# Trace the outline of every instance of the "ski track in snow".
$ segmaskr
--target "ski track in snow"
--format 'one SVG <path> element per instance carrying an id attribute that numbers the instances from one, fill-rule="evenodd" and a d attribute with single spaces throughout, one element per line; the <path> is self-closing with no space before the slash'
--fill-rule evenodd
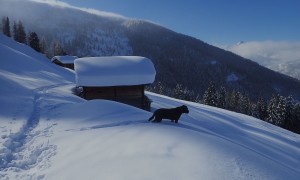
<path id="1" fill-rule="evenodd" d="M 80 128 L 76 129 L 68 129 L 64 131 L 83 131 L 97 129 L 108 128 L 117 127 L 133 125 L 140 124 L 150 123 L 146 120 L 141 120 L 137 121 L 126 121 L 111 123 L 107 124 L 97 125 L 89 127 Z"/>
<path id="2" fill-rule="evenodd" d="M 43 170 L 51 165 L 50 158 L 56 154 L 57 146 L 49 144 L 49 136 L 51 136 L 51 130 L 55 124 L 49 125 L 45 128 L 41 130 L 36 128 L 39 124 L 42 110 L 48 112 L 54 109 L 54 107 L 50 105 L 50 107 L 45 100 L 47 96 L 48 90 L 61 86 L 68 84 L 66 83 L 63 84 L 60 84 L 42 87 L 33 90 L 34 96 L 32 102 L 33 105 L 31 114 L 19 131 L 15 133 L 11 133 L 6 139 L 4 143 L 4 148 L 0 150 L 0 179 L 11 179 L 7 175 L 7 171 L 20 172 L 20 174 L 13 178 L 20 179 L 42 179 L 45 175 L 36 173 L 39 171 L 35 171 L 35 173 L 29 174 L 28 170 L 37 168 L 37 170 Z M 20 114 L 23 108 L 17 108 L 15 115 L 16 114 Z M 44 139 L 39 143 L 35 143 L 41 137 Z M 21 105 L 26 102 L 20 103 L 20 107 L 23 107 L 21 106 Z M 47 105 L 43 105 L 44 102 Z"/>

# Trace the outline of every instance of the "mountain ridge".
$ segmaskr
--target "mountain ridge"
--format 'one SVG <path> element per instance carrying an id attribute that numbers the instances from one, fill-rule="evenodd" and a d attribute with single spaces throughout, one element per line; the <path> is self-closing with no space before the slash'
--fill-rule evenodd
<path id="1" fill-rule="evenodd" d="M 16 9 L 23 7 L 30 9 L 32 14 L 28 17 L 25 12 L 19 11 L 17 14 L 7 9 L 1 11 L 0 15 L 10 17 L 13 21 L 22 20 L 27 28 L 38 33 L 40 37 L 46 37 L 50 53 L 52 42 L 59 41 L 67 52 L 80 57 L 87 56 L 137 55 L 150 58 L 154 63 L 158 73 L 155 85 L 160 81 L 166 89 L 165 94 L 169 96 L 178 84 L 182 85 L 192 97 L 201 96 L 208 87 L 210 82 L 215 82 L 219 87 L 223 86 L 230 90 L 240 91 L 254 99 L 259 96 L 263 96 L 268 99 L 274 94 L 278 93 L 285 96 L 292 95 L 297 99 L 300 99 L 300 81 L 280 74 L 263 67 L 252 61 L 241 57 L 233 53 L 208 44 L 198 39 L 178 33 L 157 24 L 146 21 L 127 18 L 108 18 L 104 16 L 96 15 L 77 9 L 65 7 L 50 6 L 46 4 L 29 1 L 2 1 L 2 7 L 8 6 L 8 4 Z M 230 77 L 234 76 L 234 82 Z M 38 7 L 39 11 L 35 11 Z"/>

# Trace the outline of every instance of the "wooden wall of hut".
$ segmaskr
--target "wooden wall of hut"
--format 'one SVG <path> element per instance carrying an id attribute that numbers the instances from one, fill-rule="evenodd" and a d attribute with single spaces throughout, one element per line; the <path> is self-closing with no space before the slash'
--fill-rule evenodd
<path id="1" fill-rule="evenodd" d="M 64 67 L 74 70 L 74 64 L 64 64 Z"/>
<path id="2" fill-rule="evenodd" d="M 74 70 L 74 64 L 73 63 L 67 64 L 65 64 L 57 60 L 54 60 L 53 63 L 55 63 L 57 65 L 67 68 Z"/>
<path id="3" fill-rule="evenodd" d="M 105 87 L 83 87 L 83 97 L 88 100 L 97 99 L 102 99 L 111 100 L 123 103 L 143 109 L 150 111 L 150 105 L 151 103 L 149 99 L 145 96 L 144 92 L 145 88 L 144 85 L 138 85 L 136 86 L 125 86 Z"/>

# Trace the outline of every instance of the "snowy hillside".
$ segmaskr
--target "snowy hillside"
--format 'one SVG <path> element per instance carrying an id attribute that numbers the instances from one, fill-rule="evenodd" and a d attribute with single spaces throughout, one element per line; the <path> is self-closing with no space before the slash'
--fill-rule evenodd
<path id="1" fill-rule="evenodd" d="M 0 116 L 0 179 L 131 179 L 247 179 L 298 179 L 300 175 L 300 136 L 256 119 L 243 115 L 199 104 L 174 99 L 147 92 L 148 96 L 153 100 L 152 109 L 178 106 L 184 104 L 189 107 L 191 113 L 182 116 L 178 124 L 167 121 L 160 123 L 151 123 L 147 121 L 151 113 L 122 104 L 103 100 L 86 101 L 77 97 L 71 93 L 75 78 L 73 73 L 52 64 L 41 55 L 24 45 L 18 44 L 0 34 L 0 99 L 1 103 Z"/>
<path id="2" fill-rule="evenodd" d="M 41 38 L 45 38 L 47 41 L 48 53 L 53 56 L 52 51 L 53 42 L 58 42 L 63 44 L 64 50 L 67 52 L 80 57 L 85 56 L 100 56 L 123 55 L 132 55 L 132 49 L 129 45 L 128 39 L 125 34 L 121 24 L 122 22 L 127 20 L 124 17 L 94 10 L 74 7 L 59 1 L 55 1 L 5 0 L 0 0 L 0 17 L 5 16 L 9 16 L 12 20 L 17 21 L 21 20 L 24 24 L 27 31 L 34 31 L 38 33 Z"/>
<path id="3" fill-rule="evenodd" d="M 152 60 L 157 71 L 156 82 L 150 87 L 154 89 L 159 85 L 164 87 L 161 93 L 170 96 L 174 96 L 173 90 L 177 87 L 181 87 L 185 90 L 187 99 L 195 99 L 202 96 L 209 86 L 210 82 L 216 82 L 217 88 L 224 86 L 227 92 L 238 91 L 248 96 L 252 101 L 256 101 L 259 96 L 264 96 L 268 101 L 272 96 L 272 94 L 279 94 L 286 97 L 292 95 L 294 99 L 300 100 L 300 81 L 269 70 L 252 61 L 246 59 L 224 50 L 210 45 L 198 39 L 178 33 L 154 23 L 148 21 L 132 19 L 116 15 L 110 15 L 98 10 L 89 10 L 82 8 L 69 5 L 60 1 L 28 0 L 0 0 L 0 17 L 9 17 L 12 29 L 14 23 L 22 22 L 27 33 L 29 31 L 36 32 L 40 38 L 47 46 L 44 47 L 49 58 L 52 58 L 60 44 L 68 54 L 80 57 L 103 56 L 119 55 L 122 56 L 141 56 L 146 57 Z"/>

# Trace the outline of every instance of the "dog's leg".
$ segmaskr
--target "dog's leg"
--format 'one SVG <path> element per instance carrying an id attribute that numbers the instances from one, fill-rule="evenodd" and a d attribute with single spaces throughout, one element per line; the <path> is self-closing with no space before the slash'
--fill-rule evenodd
<path id="1" fill-rule="evenodd" d="M 147 120 L 150 121 L 153 119 L 154 119 L 155 114 L 154 116 L 154 114 Z"/>
<path id="2" fill-rule="evenodd" d="M 162 121 L 162 119 L 157 117 L 156 115 L 155 118 L 152 122 L 157 122 L 157 123 Z"/>

